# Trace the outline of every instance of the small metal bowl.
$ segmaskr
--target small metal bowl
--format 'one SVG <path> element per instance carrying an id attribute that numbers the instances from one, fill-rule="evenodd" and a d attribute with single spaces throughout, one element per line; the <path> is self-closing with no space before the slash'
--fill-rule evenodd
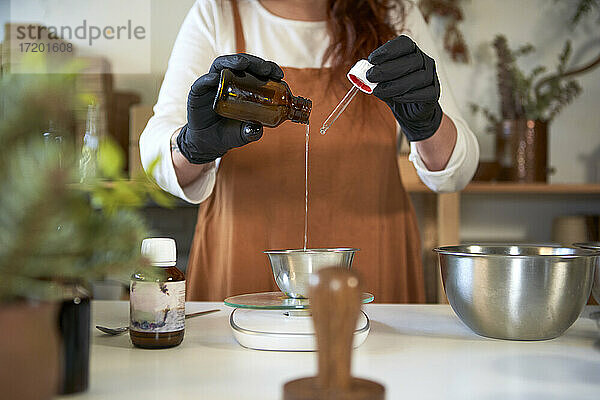
<path id="1" fill-rule="evenodd" d="M 308 298 L 309 280 L 311 275 L 323 268 L 330 267 L 342 267 L 350 270 L 355 252 L 359 250 L 355 248 L 327 248 L 323 249 L 317 249 L 271 250 L 263 251 L 269 258 L 275 280 L 279 288 L 283 293 L 292 298 Z"/>
<path id="2" fill-rule="evenodd" d="M 434 250 L 438 253 L 444 286 L 450 305 L 461 320 L 476 333 L 488 337 L 515 340 L 543 340 L 558 337 L 571 326 L 578 317 L 589 298 L 598 253 L 571 247 L 504 245 L 489 246 L 481 245 L 440 247 Z"/>
<path id="3" fill-rule="evenodd" d="M 600 303 L 600 257 L 596 263 L 594 281 L 592 288 L 592 293 L 594 298 L 599 305 Z M 573 246 L 588 250 L 595 251 L 600 255 L 600 242 L 586 242 L 584 243 L 574 243 Z"/>

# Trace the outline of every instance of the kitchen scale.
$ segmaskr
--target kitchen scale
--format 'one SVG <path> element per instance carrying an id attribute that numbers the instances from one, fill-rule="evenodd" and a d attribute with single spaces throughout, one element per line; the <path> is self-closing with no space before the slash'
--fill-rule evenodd
<path id="1" fill-rule="evenodd" d="M 264 293 L 247 294 L 230 297 L 224 300 L 225 305 L 234 308 L 230 315 L 230 325 L 234 336 L 240 345 L 249 349 L 276 351 L 317 351 L 316 338 L 310 311 L 310 299 L 303 299 L 291 298 L 281 292 L 266 292 Z M 361 309 L 354 333 L 353 346 L 358 348 L 366 339 L 370 330 L 370 321 L 366 314 Z M 361 300 L 363 304 L 370 303 L 375 299 L 371 293 L 362 293 Z"/>

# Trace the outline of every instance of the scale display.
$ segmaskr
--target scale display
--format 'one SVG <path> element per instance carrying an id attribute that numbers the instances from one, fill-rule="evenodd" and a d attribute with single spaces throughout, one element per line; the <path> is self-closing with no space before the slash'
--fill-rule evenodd
<path id="1" fill-rule="evenodd" d="M 299 299 L 291 298 L 281 292 L 266 292 L 262 293 L 256 293 L 233 296 L 225 299 L 224 304 L 228 307 L 263 310 L 301 310 L 310 308 L 310 303 L 309 299 Z M 374 296 L 369 293 L 361 293 L 361 300 L 363 304 L 369 303 L 374 300 Z"/>

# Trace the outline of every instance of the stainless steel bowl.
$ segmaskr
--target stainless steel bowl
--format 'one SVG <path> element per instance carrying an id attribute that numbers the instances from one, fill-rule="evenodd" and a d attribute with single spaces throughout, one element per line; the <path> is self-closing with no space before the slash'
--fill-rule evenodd
<path id="1" fill-rule="evenodd" d="M 288 296 L 294 298 L 308 298 L 309 280 L 310 276 L 319 270 L 326 267 L 341 267 L 350 269 L 355 253 L 359 249 L 351 248 L 328 248 L 326 249 L 268 250 L 264 252 L 268 255 L 275 280 L 280 290 Z"/>
<path id="2" fill-rule="evenodd" d="M 541 340 L 554 338 L 560 335 L 573 324 L 581 312 L 589 297 L 593 280 L 594 267 L 597 260 L 597 253 L 578 248 L 545 246 L 497 245 L 497 246 L 469 245 L 435 248 L 439 258 L 444 286 L 450 305 L 462 321 L 477 334 L 493 338 L 517 340 Z"/>
<path id="3" fill-rule="evenodd" d="M 594 282 L 592 286 L 592 293 L 594 298 L 599 305 L 600 303 L 600 259 L 599 257 L 596 263 L 594 278 Z M 573 246 L 581 248 L 598 252 L 600 255 L 600 242 L 586 242 L 584 243 L 574 243 Z"/>

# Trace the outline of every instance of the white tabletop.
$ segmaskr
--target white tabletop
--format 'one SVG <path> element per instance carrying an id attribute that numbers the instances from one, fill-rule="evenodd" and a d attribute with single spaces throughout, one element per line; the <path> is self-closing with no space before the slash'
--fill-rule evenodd
<path id="1" fill-rule="evenodd" d="M 580 318 L 563 336 L 553 340 L 540 342 L 516 342 L 483 338 L 471 332 L 454 314 L 448 305 L 385 305 L 371 304 L 364 307 L 372 322 L 372 329 L 367 341 L 353 353 L 353 375 L 377 381 L 385 386 L 387 399 L 462 399 L 493 400 L 520 399 L 534 400 L 579 399 L 600 399 L 600 332 L 594 321 L 586 317 L 593 311 L 600 311 L 600 306 L 588 306 Z M 69 400 L 84 399 L 211 399 L 282 399 L 282 385 L 289 380 L 316 374 L 316 353 L 255 351 L 243 348 L 234 340 L 227 322 L 231 309 L 219 303 L 187 302 L 187 313 L 219 307 L 223 311 L 186 321 L 185 339 L 179 347 L 161 350 L 143 350 L 132 347 L 128 335 L 108 337 L 93 329 L 92 342 L 90 387 L 86 394 L 64 397 Z M 113 326 L 128 325 L 128 302 L 94 301 L 93 306 L 93 324 Z"/>

